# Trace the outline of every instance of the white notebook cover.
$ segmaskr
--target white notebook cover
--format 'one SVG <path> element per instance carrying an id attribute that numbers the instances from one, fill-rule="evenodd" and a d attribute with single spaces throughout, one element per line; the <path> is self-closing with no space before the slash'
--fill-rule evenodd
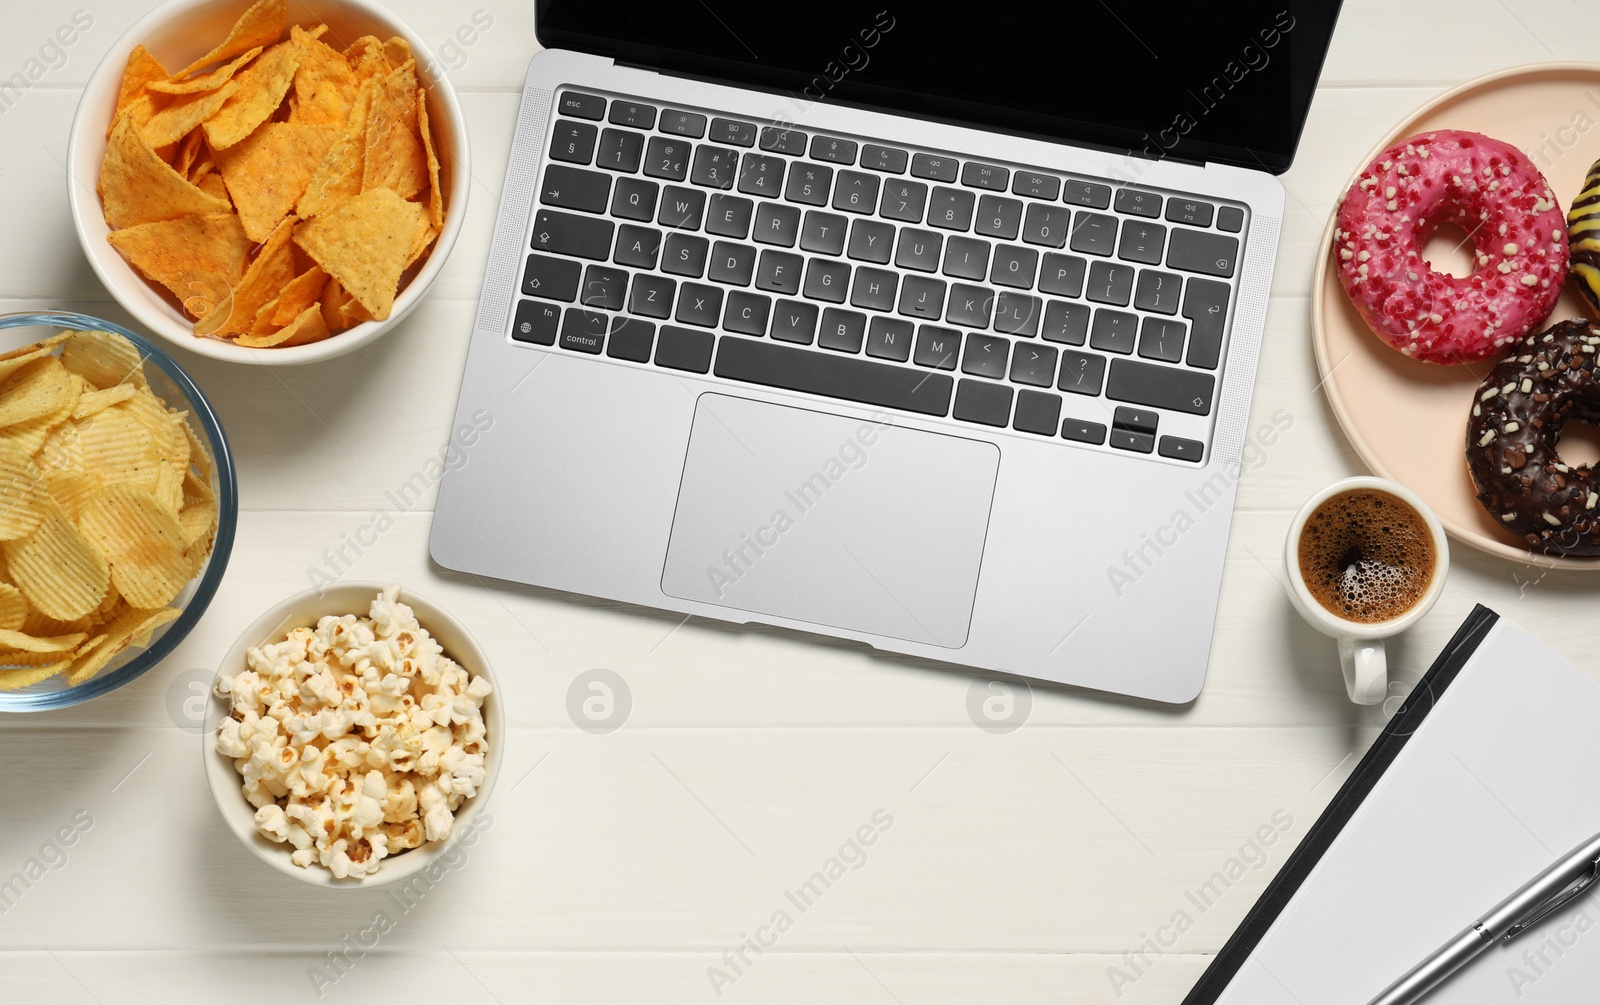
<path id="1" fill-rule="evenodd" d="M 1314 866 L 1216 1001 L 1217 1005 L 1361 1005 L 1552 862 L 1600 830 L 1600 685 L 1503 617 L 1495 623 Z M 1428 1005 L 1567 1005 L 1600 999 L 1600 895 L 1591 893 L 1516 940 L 1498 943 L 1426 998 Z"/>

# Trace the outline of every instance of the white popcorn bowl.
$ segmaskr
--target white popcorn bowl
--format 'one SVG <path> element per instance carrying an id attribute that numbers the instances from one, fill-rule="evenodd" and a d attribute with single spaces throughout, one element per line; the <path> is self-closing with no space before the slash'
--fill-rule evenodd
<path id="1" fill-rule="evenodd" d="M 275 843 L 258 832 L 254 822 L 255 809 L 244 795 L 242 778 L 229 758 L 215 752 L 216 727 L 230 710 L 212 689 L 202 744 L 205 771 L 215 802 L 227 826 L 256 857 L 281 872 L 303 882 L 330 889 L 360 889 L 386 885 L 413 877 L 439 860 L 450 842 L 429 842 L 384 860 L 375 874 L 338 880 L 320 863 L 302 869 L 291 862 L 292 845 Z M 487 802 L 501 767 L 505 734 L 499 687 L 485 654 L 465 627 L 456 619 L 430 601 L 402 587 L 399 600 L 412 608 L 420 625 L 439 641 L 445 654 L 473 675 L 485 677 L 495 689 L 483 703 L 487 745 L 484 784 L 456 812 L 452 840 L 473 831 L 475 822 Z M 388 584 L 373 582 L 350 582 L 292 595 L 263 614 L 242 633 L 220 663 L 217 679 L 229 679 L 246 667 L 246 652 L 252 648 L 281 640 L 292 627 L 314 626 L 322 616 L 356 614 L 365 617 L 373 600 Z"/>

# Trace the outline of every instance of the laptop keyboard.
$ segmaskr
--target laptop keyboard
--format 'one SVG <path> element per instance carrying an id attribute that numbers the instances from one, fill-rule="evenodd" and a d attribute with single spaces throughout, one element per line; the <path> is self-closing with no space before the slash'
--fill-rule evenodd
<path id="1" fill-rule="evenodd" d="M 737 381 L 1196 464 L 1206 452 L 1245 220 L 1244 209 L 1204 199 L 640 102 L 567 89 L 559 94 L 512 329 L 518 342 Z"/>

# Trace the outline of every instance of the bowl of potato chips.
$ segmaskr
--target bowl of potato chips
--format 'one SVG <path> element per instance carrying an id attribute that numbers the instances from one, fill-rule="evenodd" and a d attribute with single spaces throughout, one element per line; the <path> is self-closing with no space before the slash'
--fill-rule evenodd
<path id="1" fill-rule="evenodd" d="M 233 542 L 237 516 L 236 480 L 230 452 L 219 421 L 198 387 L 171 357 L 151 341 L 104 320 L 64 311 L 0 315 L 0 711 L 37 711 L 79 704 L 131 682 L 170 653 L 200 620 L 224 573 Z"/>
<path id="2" fill-rule="evenodd" d="M 450 83 L 424 44 L 392 15 L 367 0 L 323 0 L 314 5 L 277 0 L 169 0 L 133 25 L 112 47 L 86 85 L 68 140 L 69 198 L 79 240 L 94 270 L 120 304 L 150 331 L 179 346 L 214 358 L 261 364 L 299 364 L 341 355 L 375 339 L 414 308 L 439 273 L 461 227 L 469 180 L 466 122 Z"/>

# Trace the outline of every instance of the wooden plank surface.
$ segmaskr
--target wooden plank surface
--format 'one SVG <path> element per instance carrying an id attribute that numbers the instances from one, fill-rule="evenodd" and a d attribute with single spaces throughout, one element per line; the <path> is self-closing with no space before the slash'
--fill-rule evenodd
<path id="1" fill-rule="evenodd" d="M 158 671 L 91 706 L 0 721 L 0 878 L 25 865 L 57 827 L 84 811 L 94 822 L 64 859 L 0 912 L 0 988 L 6 1001 L 147 1002 L 370 1000 L 385 993 L 466 1002 L 974 1002 L 1175 1002 L 1201 972 L 1382 724 L 1383 713 L 1344 701 L 1333 646 L 1294 617 L 1280 586 L 1282 536 L 1298 503 L 1325 482 L 1361 470 L 1320 395 L 1309 345 L 1309 294 L 1319 236 L 1346 179 L 1369 147 L 1416 104 L 1481 72 L 1540 59 L 1587 59 L 1600 30 L 1600 6 L 1562 2 L 1348 2 L 1294 167 L 1251 427 L 1287 415 L 1290 427 L 1242 479 L 1207 689 L 1190 707 L 1174 708 L 1044 685 L 1007 684 L 1027 721 L 1008 734 L 980 729 L 968 707 L 995 691 L 984 675 L 781 631 L 725 625 L 439 572 L 425 558 L 433 486 L 402 508 L 389 501 L 444 447 L 527 58 L 536 50 L 530 3 L 491 2 L 491 28 L 443 53 L 470 120 L 474 181 L 462 237 L 426 304 L 375 347 L 313 369 L 248 368 L 195 359 L 191 369 L 218 406 L 237 451 L 245 505 L 228 577 L 204 622 Z M 310 570 L 380 508 L 395 522 L 343 575 L 407 583 L 468 620 L 500 672 L 511 727 L 490 827 L 427 899 L 403 908 L 376 892 L 332 896 L 266 871 L 224 830 L 200 774 L 200 738 L 183 727 L 192 687 L 263 607 L 307 585 Z M 65 140 L 80 89 L 107 46 L 147 8 L 141 0 L 101 0 L 73 44 L 0 117 L 0 311 L 69 307 L 125 321 L 84 262 L 66 212 Z M 1589 673 L 1600 676 L 1589 580 L 1528 570 L 1456 548 L 1453 579 L 1437 609 L 1391 651 L 1401 681 L 1413 681 L 1475 601 L 1521 621 Z M 595 667 L 621 676 L 631 705 L 623 728 L 603 735 L 581 729 L 567 709 L 570 688 Z M 71 6 L 22 0 L 7 6 L 0 77 L 21 68 L 72 14 Z M 470 8 L 392 0 L 393 9 L 441 48 Z M 852 865 L 802 909 L 790 897 L 837 855 Z M 793 921 L 760 956 L 741 945 L 782 911 Z M 361 956 L 344 949 L 383 911 L 394 926 Z M 869 847 L 840 851 L 877 813 L 892 820 Z"/>

